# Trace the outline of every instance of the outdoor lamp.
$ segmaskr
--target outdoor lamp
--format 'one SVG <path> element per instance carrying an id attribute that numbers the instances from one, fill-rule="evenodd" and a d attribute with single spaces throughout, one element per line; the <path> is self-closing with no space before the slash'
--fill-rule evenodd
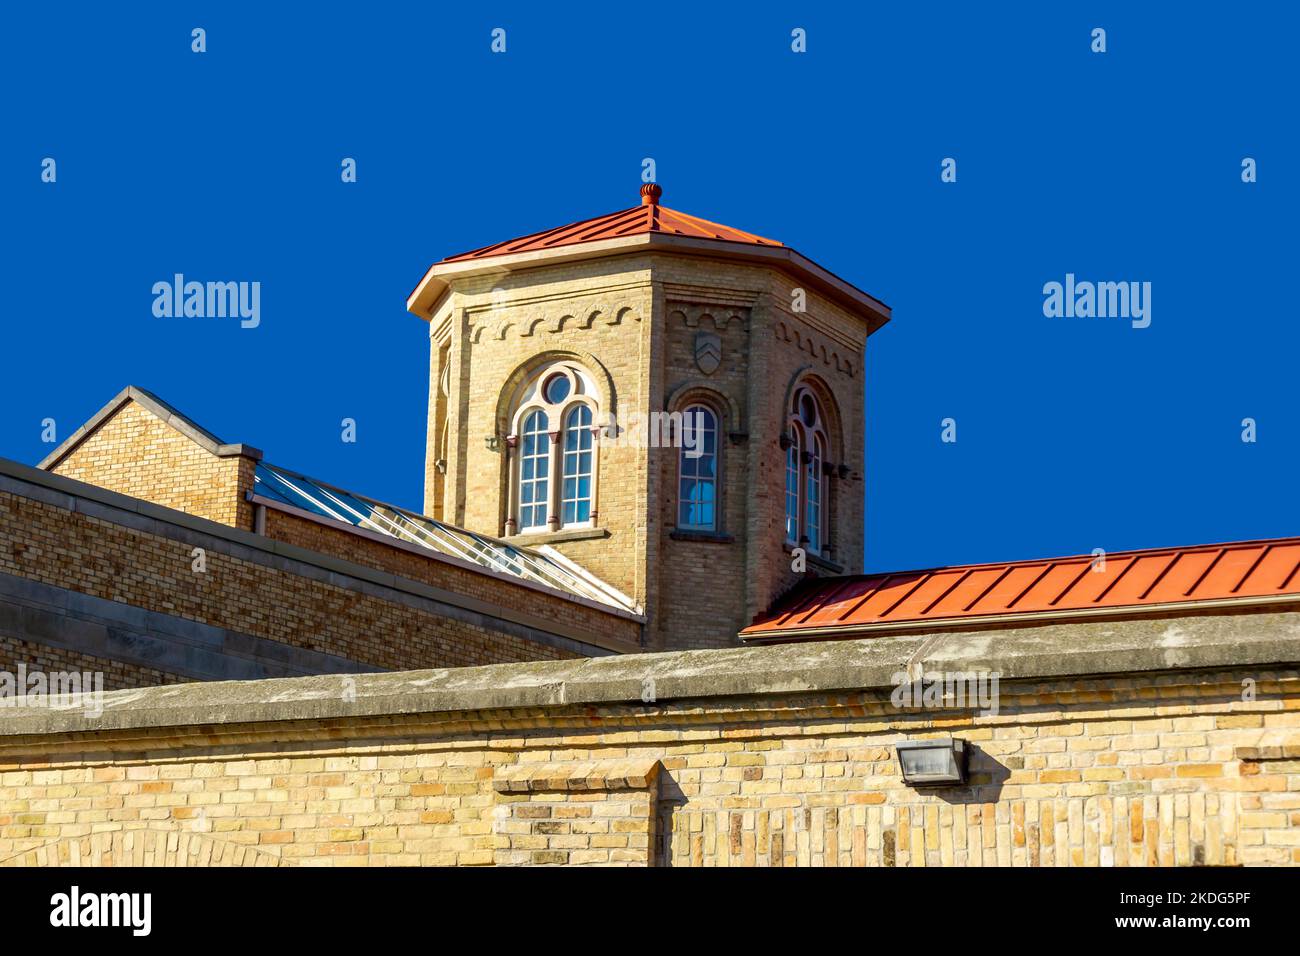
<path id="1" fill-rule="evenodd" d="M 963 739 L 938 739 L 900 742 L 896 747 L 904 782 L 914 787 L 965 784 L 967 776 L 968 749 Z"/>

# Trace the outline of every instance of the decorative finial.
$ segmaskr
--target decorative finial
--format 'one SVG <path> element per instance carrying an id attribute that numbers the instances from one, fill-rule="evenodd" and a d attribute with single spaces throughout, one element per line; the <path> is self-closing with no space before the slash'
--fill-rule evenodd
<path id="1" fill-rule="evenodd" d="M 657 205 L 662 194 L 662 188 L 656 183 L 645 183 L 640 190 L 642 205 Z"/>

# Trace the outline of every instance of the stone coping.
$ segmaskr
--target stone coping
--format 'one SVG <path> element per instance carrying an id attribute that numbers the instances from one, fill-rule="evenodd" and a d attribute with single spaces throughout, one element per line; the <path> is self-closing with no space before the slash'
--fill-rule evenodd
<path id="1" fill-rule="evenodd" d="M 600 760 L 581 762 L 526 764 L 502 768 L 493 779 L 493 788 L 500 793 L 523 793 L 543 791 L 580 791 L 647 789 L 656 778 L 660 765 L 656 757 L 628 760 Z"/>
<path id="2" fill-rule="evenodd" d="M 1027 628 L 898 635 L 869 639 L 744 647 L 360 675 L 332 675 L 176 685 L 119 691 L 103 695 L 103 713 L 94 717 L 82 711 L 0 706 L 0 738 L 200 725 L 206 729 L 229 725 L 558 707 L 641 704 L 674 701 L 891 689 L 899 672 L 918 665 L 926 671 L 996 671 L 1002 680 L 1051 680 L 1077 677 L 1254 667 L 1274 669 L 1300 663 L 1300 612 L 1260 612 L 1163 619 L 1066 623 Z"/>
<path id="3" fill-rule="evenodd" d="M 1238 759 L 1250 762 L 1279 761 L 1300 761 L 1300 733 L 1271 731 L 1264 734 L 1256 744 L 1249 746 L 1237 746 L 1234 751 L 1234 756 Z"/>

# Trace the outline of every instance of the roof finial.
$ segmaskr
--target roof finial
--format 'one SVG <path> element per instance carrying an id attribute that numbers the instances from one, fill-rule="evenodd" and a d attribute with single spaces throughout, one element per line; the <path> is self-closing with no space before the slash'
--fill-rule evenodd
<path id="1" fill-rule="evenodd" d="M 642 205 L 658 205 L 660 196 L 662 195 L 662 188 L 656 183 L 651 182 L 643 185 L 640 190 Z"/>

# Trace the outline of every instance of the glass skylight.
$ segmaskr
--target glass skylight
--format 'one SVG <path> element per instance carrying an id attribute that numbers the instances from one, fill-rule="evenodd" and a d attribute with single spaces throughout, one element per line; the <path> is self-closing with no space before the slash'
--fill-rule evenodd
<path id="1" fill-rule="evenodd" d="M 530 548 L 520 548 L 499 540 L 440 522 L 419 514 L 356 495 L 277 466 L 259 463 L 255 472 L 255 492 L 263 497 L 284 503 L 322 517 L 342 522 L 478 565 L 490 571 L 532 582 L 623 610 L 634 611 L 623 596 L 596 579 L 582 575 L 549 556 Z"/>

